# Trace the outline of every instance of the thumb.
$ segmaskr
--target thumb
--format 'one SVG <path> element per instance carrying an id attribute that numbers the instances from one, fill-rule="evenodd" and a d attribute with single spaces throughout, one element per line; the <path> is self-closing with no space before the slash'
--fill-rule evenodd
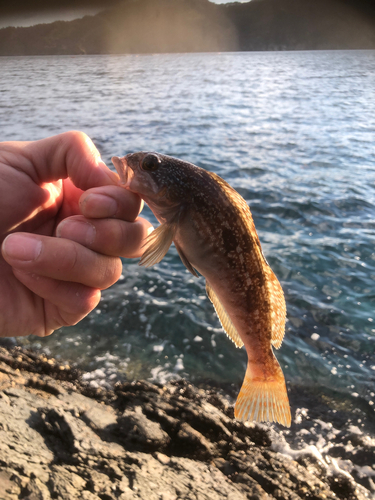
<path id="1" fill-rule="evenodd" d="M 112 185 L 118 183 L 118 176 L 107 167 L 101 159 L 100 154 L 90 138 L 84 132 L 74 131 L 71 131 L 37 141 L 21 143 L 23 155 L 29 160 L 28 169 L 28 173 L 37 184 L 56 181 L 60 179 L 70 178 L 75 186 L 83 190 L 104 185 Z"/>

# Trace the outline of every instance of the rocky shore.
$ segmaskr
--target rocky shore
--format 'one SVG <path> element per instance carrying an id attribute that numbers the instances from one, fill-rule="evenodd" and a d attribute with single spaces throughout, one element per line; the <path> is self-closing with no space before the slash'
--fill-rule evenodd
<path id="1" fill-rule="evenodd" d="M 68 499 L 100 500 L 120 499 L 175 500 L 189 499 L 268 500 L 327 499 L 360 500 L 374 497 L 375 453 L 375 440 L 351 424 L 337 410 L 335 425 L 325 423 L 301 410 L 295 414 L 291 431 L 284 431 L 273 425 L 242 424 L 233 418 L 233 409 L 227 398 L 216 390 L 198 388 L 182 380 L 162 386 L 143 381 L 115 383 L 111 389 L 104 389 L 85 382 L 78 370 L 44 355 L 16 347 L 0 347 L 0 500 L 26 499 L 31 500 Z M 308 447 L 298 449 L 298 438 L 310 433 Z M 326 440 L 325 454 L 317 440 Z"/>

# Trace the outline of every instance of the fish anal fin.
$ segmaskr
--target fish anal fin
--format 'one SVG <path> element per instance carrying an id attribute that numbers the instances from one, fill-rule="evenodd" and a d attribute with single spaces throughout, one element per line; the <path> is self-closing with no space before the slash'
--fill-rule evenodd
<path id="1" fill-rule="evenodd" d="M 149 267 L 161 261 L 166 254 L 172 242 L 175 232 L 175 225 L 173 224 L 164 223 L 159 226 L 153 231 L 148 236 L 144 245 L 146 248 L 142 256 L 139 264 L 146 267 Z"/>
<path id="2" fill-rule="evenodd" d="M 206 280 L 206 290 L 208 297 L 212 303 L 218 316 L 223 328 L 227 334 L 235 344 L 236 346 L 240 348 L 244 345 L 238 333 L 225 309 L 221 303 L 218 297 L 212 288 Z"/>
<path id="3" fill-rule="evenodd" d="M 275 358 L 278 369 L 274 375 L 263 380 L 258 377 L 254 378 L 249 363 L 248 365 L 243 384 L 237 399 L 234 413 L 236 418 L 243 421 L 261 421 L 277 422 L 287 427 L 291 426 L 291 415 L 289 402 L 283 373 Z"/>
<path id="4" fill-rule="evenodd" d="M 196 271 L 187 258 L 184 253 L 180 246 L 175 242 L 174 242 L 178 253 L 181 259 L 181 260 L 190 273 L 192 274 L 196 277 L 198 277 L 198 275 Z"/>
<path id="5" fill-rule="evenodd" d="M 272 270 L 268 267 L 268 286 L 270 295 L 272 327 L 271 334 L 271 344 L 277 349 L 279 349 L 282 343 L 284 337 L 285 331 L 286 307 L 284 295 L 283 291 L 279 282 Z"/>

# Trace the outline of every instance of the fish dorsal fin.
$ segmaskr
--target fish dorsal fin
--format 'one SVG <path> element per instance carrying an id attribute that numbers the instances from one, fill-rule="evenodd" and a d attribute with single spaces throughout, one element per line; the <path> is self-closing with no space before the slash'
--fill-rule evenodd
<path id="1" fill-rule="evenodd" d="M 237 331 L 220 301 L 216 294 L 206 280 L 206 290 L 208 297 L 214 306 L 215 310 L 224 329 L 227 334 L 235 344 L 236 346 L 240 348 L 244 345 Z"/>
<path id="2" fill-rule="evenodd" d="M 149 267 L 160 262 L 166 254 L 172 242 L 176 228 L 176 224 L 171 224 L 166 223 L 162 224 L 149 234 L 144 245 L 146 248 L 142 256 L 139 264 L 146 267 Z"/>
<path id="3" fill-rule="evenodd" d="M 272 328 L 271 335 L 271 344 L 277 349 L 279 349 L 282 343 L 284 337 L 285 329 L 286 307 L 283 291 L 279 282 L 272 270 L 268 268 L 268 286 L 270 295 Z"/>
<path id="4" fill-rule="evenodd" d="M 187 258 L 179 245 L 175 242 L 174 243 L 181 260 L 190 273 L 192 274 L 196 277 L 198 277 L 198 275 L 196 271 Z"/>

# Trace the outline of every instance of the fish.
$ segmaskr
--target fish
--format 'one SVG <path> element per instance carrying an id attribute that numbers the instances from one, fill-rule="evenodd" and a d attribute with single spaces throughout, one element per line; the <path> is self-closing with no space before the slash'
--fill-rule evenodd
<path id="1" fill-rule="evenodd" d="M 206 280 L 206 292 L 215 309 L 224 330 L 238 348 L 245 346 L 248 359 L 245 377 L 234 407 L 234 416 L 241 421 L 277 422 L 287 427 L 291 426 L 291 413 L 284 375 L 272 349 L 280 349 L 285 334 L 286 306 L 283 291 L 279 282 L 264 256 L 249 206 L 237 191 L 218 175 L 185 161 L 155 152 L 137 152 L 121 157 L 113 156 L 112 161 L 119 175 L 121 184 L 127 189 L 139 195 L 150 208 L 160 224 L 147 238 L 139 264 L 148 267 L 161 262 L 173 242 L 184 265 L 195 277 L 202 275 Z"/>

